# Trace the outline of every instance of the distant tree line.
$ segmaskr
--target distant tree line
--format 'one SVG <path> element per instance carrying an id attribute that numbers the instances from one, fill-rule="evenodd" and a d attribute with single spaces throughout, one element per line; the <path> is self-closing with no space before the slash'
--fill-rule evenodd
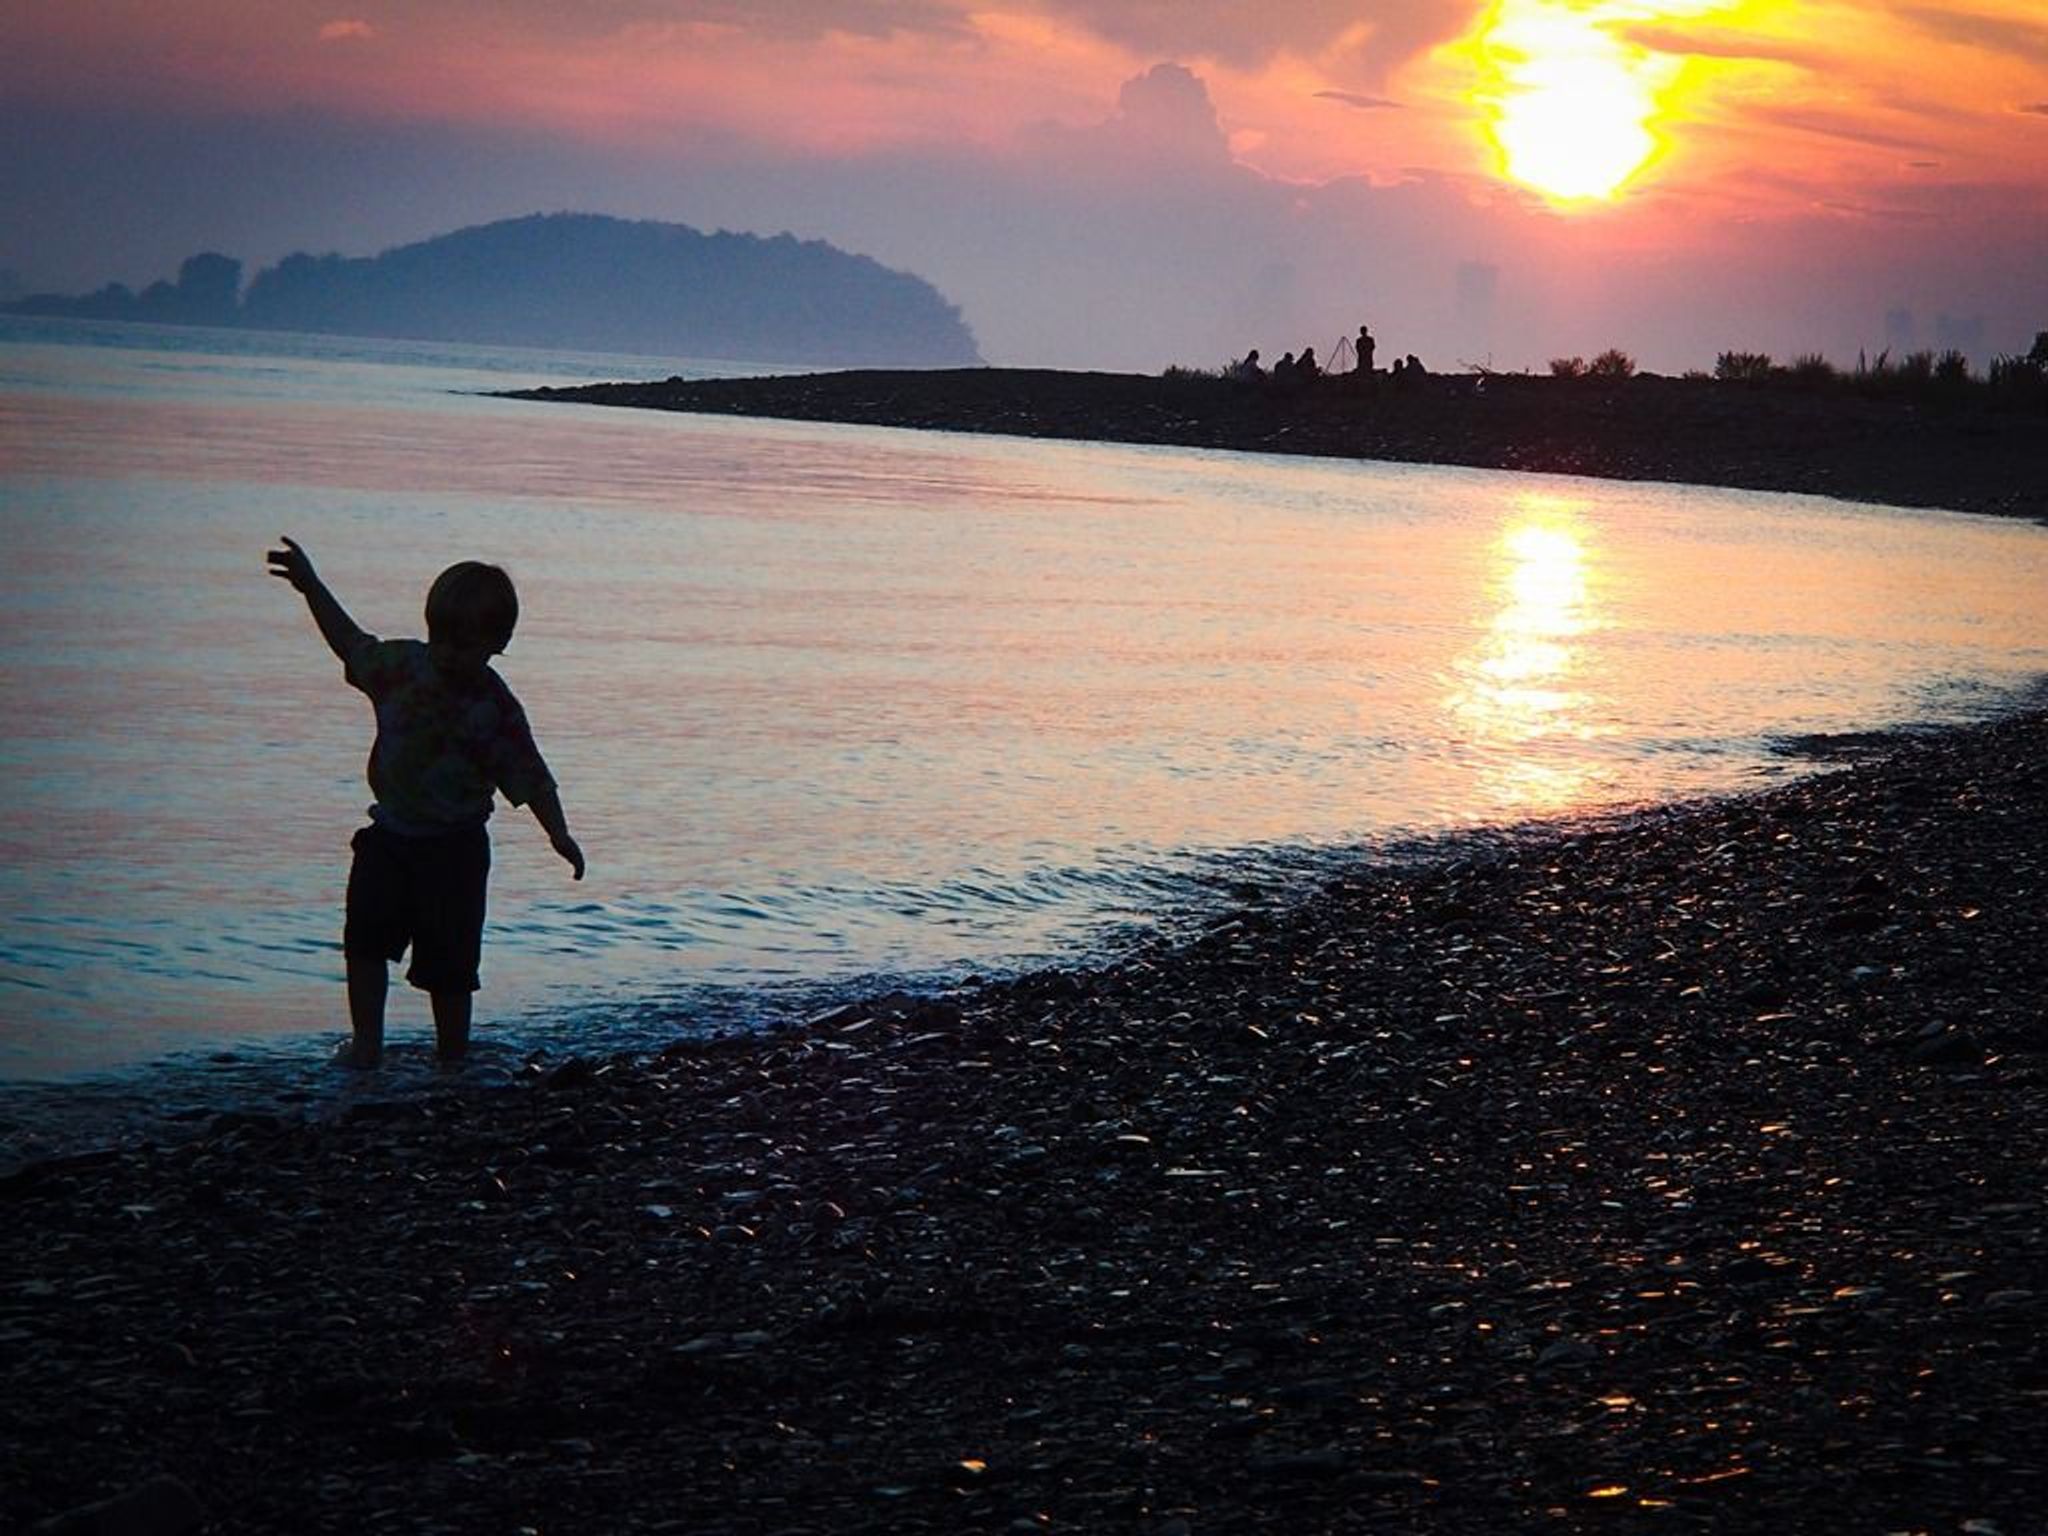
<path id="1" fill-rule="evenodd" d="M 1859 393 L 1870 397 L 1973 398 L 2024 406 L 2048 406 L 2048 332 L 2040 332 L 2027 353 L 1997 356 L 1982 375 L 1974 373 L 1966 356 L 1957 350 L 1911 352 L 1894 360 L 1887 350 L 1873 359 L 1861 353 L 1853 370 L 1839 367 L 1819 353 L 1802 354 L 1783 364 L 1767 353 L 1735 350 L 1721 352 L 1711 373 L 1694 369 L 1683 376 L 1688 379 L 1753 386 L 1772 385 Z M 1635 360 L 1619 349 L 1608 349 L 1590 361 L 1578 356 L 1552 358 L 1547 367 L 1551 376 L 1563 379 L 1625 379 L 1637 373 Z"/>
<path id="2" fill-rule="evenodd" d="M 138 293 L 121 283 L 111 283 L 92 293 L 79 296 L 33 294 L 3 306 L 8 312 L 29 315 L 193 325 L 234 325 L 240 321 L 239 297 L 242 263 L 233 257 L 211 252 L 193 256 L 182 262 L 177 282 L 157 281 Z"/>
<path id="3" fill-rule="evenodd" d="M 296 254 L 257 274 L 242 293 L 240 262 L 212 252 L 187 259 L 175 284 L 160 281 L 137 293 L 117 283 L 84 296 L 37 295 L 4 307 L 14 313 L 721 358 L 758 362 L 957 365 L 979 363 L 978 348 L 958 311 L 924 280 L 818 241 L 699 231 L 684 225 L 562 214 L 538 215 L 470 228 L 366 258 Z"/>
<path id="4" fill-rule="evenodd" d="M 1871 396 L 1927 397 L 1984 395 L 2026 405 L 2048 404 L 2048 331 L 2037 333 L 2028 352 L 1995 357 L 1982 375 L 1973 372 L 1967 357 L 1959 350 L 1918 350 L 1894 359 L 1887 349 L 1874 359 L 1860 353 L 1853 369 L 1840 368 L 1820 353 L 1803 354 L 1782 365 L 1768 354 L 1733 351 L 1720 354 L 1713 373 L 1716 380 L 1748 384 L 1779 383 L 1810 389 L 1849 390 Z"/>

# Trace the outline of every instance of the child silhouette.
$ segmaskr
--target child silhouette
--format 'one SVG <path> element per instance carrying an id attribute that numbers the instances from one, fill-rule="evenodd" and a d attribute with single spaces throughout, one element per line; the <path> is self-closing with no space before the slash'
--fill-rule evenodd
<path id="1" fill-rule="evenodd" d="M 487 663 L 510 643 L 519 610 L 510 577 L 499 567 L 468 560 L 450 567 L 434 580 L 425 603 L 428 640 L 380 640 L 357 625 L 322 581 L 304 550 L 289 537 L 267 555 L 268 569 L 304 596 L 322 637 L 343 664 L 345 679 L 373 701 L 377 732 L 366 772 L 374 796 L 369 825 L 356 832 L 347 890 L 344 947 L 352 1038 L 337 1052 L 336 1061 L 355 1068 L 375 1068 L 381 1059 L 389 963 L 413 950 L 407 980 L 430 995 L 440 1060 L 458 1062 L 467 1050 L 478 971 L 490 851 L 486 826 L 496 790 L 514 805 L 526 804 L 578 881 L 585 875 L 584 855 L 567 828 L 557 789 L 513 693 Z"/>

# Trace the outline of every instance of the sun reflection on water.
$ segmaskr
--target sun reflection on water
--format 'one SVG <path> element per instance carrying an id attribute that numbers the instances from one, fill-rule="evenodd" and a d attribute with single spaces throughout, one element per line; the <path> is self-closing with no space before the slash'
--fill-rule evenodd
<path id="1" fill-rule="evenodd" d="M 775 1016 L 814 985 L 952 976 L 1075 955 L 1206 900 L 1222 881 L 1297 878 L 1295 853 L 1738 790 L 1801 770 L 1770 750 L 1775 737 L 1980 718 L 2048 669 L 2048 540 L 2027 524 L 1689 488 L 551 406 L 451 393 L 504 381 L 407 365 L 291 372 L 188 350 L 10 349 L 0 334 L 0 710 L 11 723 L 0 765 L 0 1079 L 121 1066 L 174 1050 L 331 1031 L 341 992 L 336 856 L 363 805 L 361 706 L 318 659 L 318 636 L 250 560 L 277 537 L 280 507 L 317 532 L 323 564 L 365 622 L 412 633 L 421 570 L 483 552 L 513 569 L 532 602 L 505 675 L 532 705 L 595 869 L 575 890 L 532 828 L 501 822 L 486 1006 L 518 1039 L 548 1044 L 709 1021 Z M 264 839 L 220 838 L 253 804 L 295 807 Z"/>
<path id="2" fill-rule="evenodd" d="M 1591 533 L 1571 502 L 1529 495 L 1520 499 L 1488 552 L 1484 609 L 1474 625 L 1482 637 L 1455 660 L 1447 711 L 1478 751 L 1482 781 L 1503 808 L 1523 815 L 1564 810 L 1584 798 L 1589 773 L 1583 757 L 1554 748 L 1597 734 L 1588 717 L 1583 638 L 1603 625 L 1593 596 L 1588 549 Z"/>

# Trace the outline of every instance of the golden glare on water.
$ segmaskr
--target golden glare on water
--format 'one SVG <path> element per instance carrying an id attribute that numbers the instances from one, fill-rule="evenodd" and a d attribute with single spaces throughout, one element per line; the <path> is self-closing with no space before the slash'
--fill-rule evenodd
<path id="1" fill-rule="evenodd" d="M 1498 0 L 1477 34 L 1475 49 L 1482 79 L 1477 93 L 1505 175 L 1562 202 L 1612 198 L 1655 154 L 1660 144 L 1651 126 L 1671 64 L 1624 43 L 1611 28 L 1624 17 L 1613 6 L 1573 4 L 1566 0 Z"/>
<path id="2" fill-rule="evenodd" d="M 1592 729 L 1584 721 L 1585 692 L 1573 683 L 1582 663 L 1576 641 L 1600 625 L 1591 597 L 1585 530 L 1567 503 L 1525 497 L 1492 546 L 1486 601 L 1491 609 L 1483 639 L 1456 661 L 1456 685 L 1447 706 L 1489 765 L 1485 773 L 1504 808 L 1523 814 L 1566 810 L 1584 796 L 1585 767 L 1576 755 L 1546 761 L 1540 749 L 1545 740 L 1584 738 Z"/>

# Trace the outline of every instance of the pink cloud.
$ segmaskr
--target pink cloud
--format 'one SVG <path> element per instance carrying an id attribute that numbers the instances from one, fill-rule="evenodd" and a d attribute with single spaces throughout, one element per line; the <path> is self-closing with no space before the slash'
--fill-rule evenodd
<path id="1" fill-rule="evenodd" d="M 327 42 L 366 40 L 375 36 L 375 30 L 368 22 L 358 19 L 335 19 L 322 25 L 318 33 L 319 41 Z"/>
<path id="2" fill-rule="evenodd" d="M 1225 151 L 1225 140 L 1205 83 L 1182 66 L 1162 62 L 1143 75 L 1127 80 L 1118 94 L 1118 121 L 1130 139 L 1149 148 L 1176 155 L 1185 153 L 1201 159 L 1219 158 Z"/>
<path id="3" fill-rule="evenodd" d="M 1313 58 L 1365 36 L 1363 55 L 1375 74 L 1384 75 L 1469 27 L 1483 8 L 1482 0 L 1271 0 L 1255 6 L 1240 0 L 1037 0 L 1043 10 L 1063 17 L 1137 52 L 1210 58 L 1239 69 L 1257 69 L 1282 52 Z"/>

